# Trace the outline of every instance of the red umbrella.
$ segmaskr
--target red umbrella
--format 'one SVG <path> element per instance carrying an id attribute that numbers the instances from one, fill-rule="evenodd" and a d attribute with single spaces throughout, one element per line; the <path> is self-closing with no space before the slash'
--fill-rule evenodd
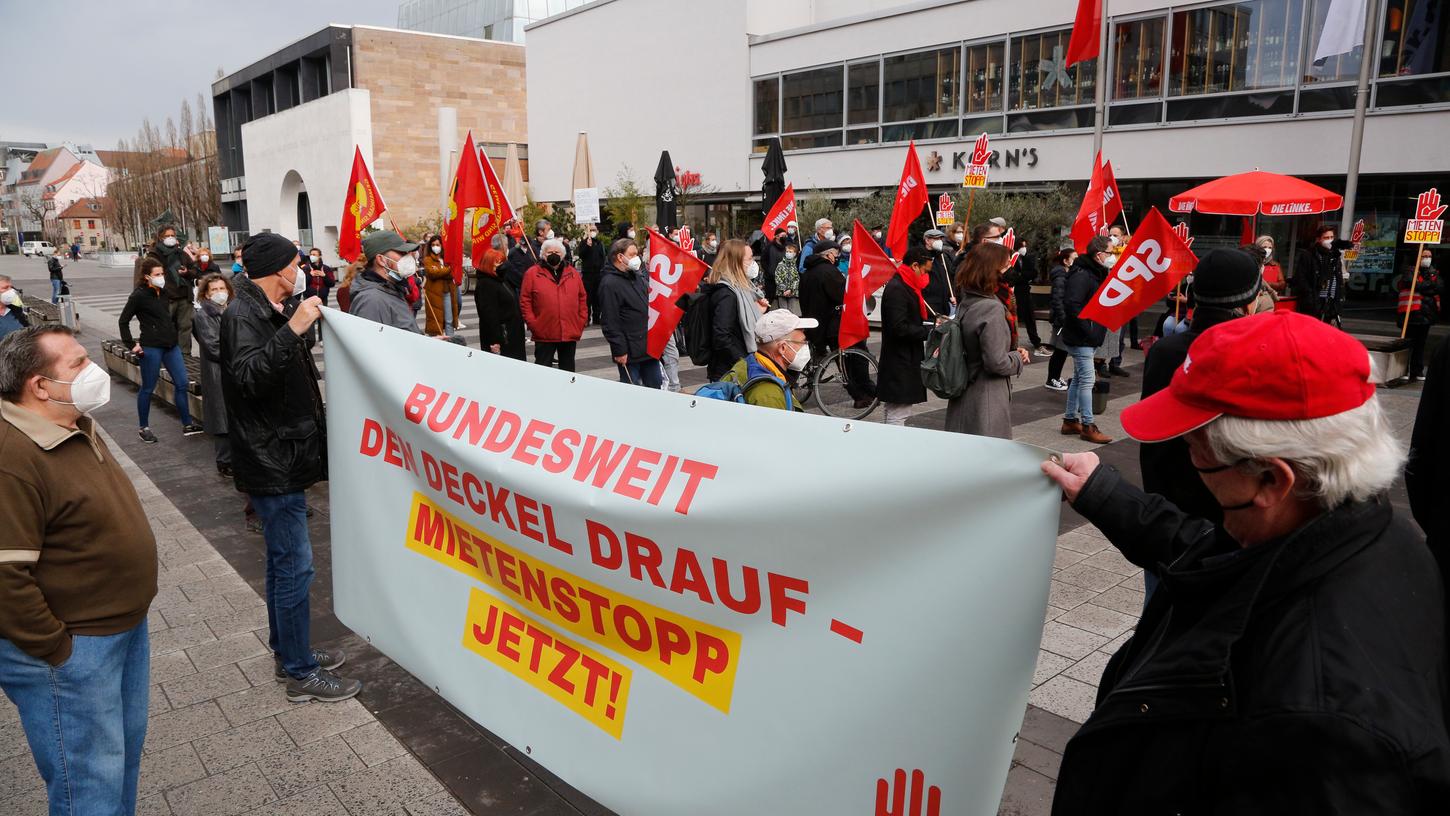
<path id="1" fill-rule="evenodd" d="M 1341 209 L 1343 205 L 1342 196 L 1296 177 L 1255 170 L 1210 181 L 1172 198 L 1168 206 L 1172 212 L 1181 213 L 1197 212 L 1220 215 L 1255 216 L 1261 214 L 1267 216 L 1306 215 Z"/>

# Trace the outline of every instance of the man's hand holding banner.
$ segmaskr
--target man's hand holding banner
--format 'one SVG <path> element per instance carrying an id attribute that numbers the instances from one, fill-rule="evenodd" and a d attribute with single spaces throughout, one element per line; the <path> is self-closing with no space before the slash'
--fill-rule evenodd
<path id="1" fill-rule="evenodd" d="M 1198 260 L 1178 232 L 1171 227 L 1156 208 L 1152 208 L 1102 285 L 1081 311 L 1081 318 L 1093 320 L 1114 332 L 1173 290 L 1180 280 L 1195 268 Z"/>
<path id="2" fill-rule="evenodd" d="M 651 357 L 661 359 L 669 339 L 684 313 L 676 304 L 680 298 L 696 290 L 702 277 L 708 272 L 708 266 L 692 254 L 682 249 L 654 230 L 649 231 L 649 247 L 651 254 L 649 262 L 648 327 L 648 352 Z"/>

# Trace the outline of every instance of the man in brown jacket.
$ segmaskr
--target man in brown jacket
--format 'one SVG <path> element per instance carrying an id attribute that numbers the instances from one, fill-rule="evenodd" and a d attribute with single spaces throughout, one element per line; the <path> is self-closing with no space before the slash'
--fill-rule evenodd
<path id="1" fill-rule="evenodd" d="M 34 760 L 46 784 L 52 813 L 129 814 L 135 810 L 141 754 L 146 730 L 149 686 L 149 647 L 146 614 L 157 589 L 156 544 L 134 487 L 99 436 L 89 413 L 108 401 L 110 376 L 92 361 L 68 328 L 50 326 L 19 330 L 0 340 L 0 509 L 5 519 L 5 537 L 0 542 L 0 687 L 17 706 Z"/>

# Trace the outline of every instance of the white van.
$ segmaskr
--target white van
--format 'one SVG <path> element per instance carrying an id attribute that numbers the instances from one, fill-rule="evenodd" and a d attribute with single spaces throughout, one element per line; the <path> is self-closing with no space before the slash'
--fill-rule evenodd
<path id="1" fill-rule="evenodd" d="M 54 255 L 56 250 L 52 244 L 44 241 L 25 241 L 21 247 L 21 254 L 27 257 L 34 256 L 44 257 Z"/>

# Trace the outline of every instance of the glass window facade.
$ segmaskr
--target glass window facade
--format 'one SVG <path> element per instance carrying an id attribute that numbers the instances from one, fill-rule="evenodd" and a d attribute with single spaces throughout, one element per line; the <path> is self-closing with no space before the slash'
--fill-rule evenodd
<path id="1" fill-rule="evenodd" d="M 1090 128 L 1093 124 L 1096 60 L 1065 66 L 1069 27 L 862 59 L 754 81 L 753 151 L 760 152 L 777 135 L 787 150 L 961 138 L 963 134 L 1037 132 Z M 1331 0 L 1242 0 L 1181 8 L 1110 22 L 1108 97 L 1108 127 L 1139 127 L 1172 123 L 1306 115 L 1343 115 L 1352 109 L 1362 49 L 1315 60 Z M 1445 0 L 1387 0 L 1377 30 L 1380 42 L 1372 103 L 1375 109 L 1450 104 L 1450 27 Z"/>

